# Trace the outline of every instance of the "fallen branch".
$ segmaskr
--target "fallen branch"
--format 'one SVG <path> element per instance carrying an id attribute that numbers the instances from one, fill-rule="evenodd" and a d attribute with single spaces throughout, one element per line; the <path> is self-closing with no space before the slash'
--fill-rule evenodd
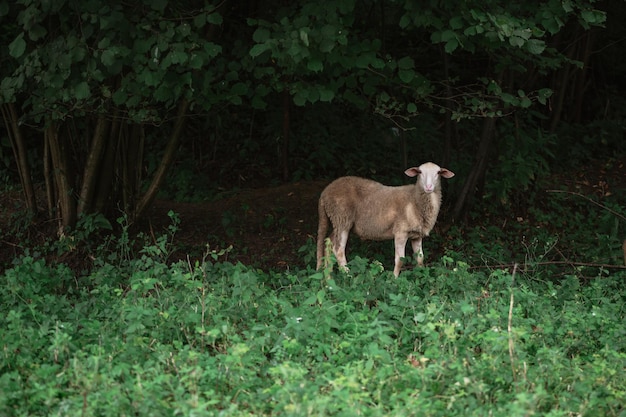
<path id="1" fill-rule="evenodd" d="M 575 195 L 584 199 L 599 207 L 600 207 L 606 210 L 617 217 L 625 221 L 626 221 L 626 217 L 619 213 L 607 207 L 580 193 L 564 190 L 546 190 L 546 192 L 551 193 L 563 193 Z"/>
<path id="2" fill-rule="evenodd" d="M 617 269 L 626 270 L 626 265 L 603 264 L 601 263 L 573 262 L 571 261 L 547 261 L 541 262 L 532 263 L 533 266 L 558 265 L 568 265 L 574 267 L 587 267 L 594 268 Z M 495 268 L 500 269 L 511 268 L 518 264 L 515 262 L 513 263 L 504 264 L 488 265 L 482 265 L 470 266 L 469 269 Z"/>

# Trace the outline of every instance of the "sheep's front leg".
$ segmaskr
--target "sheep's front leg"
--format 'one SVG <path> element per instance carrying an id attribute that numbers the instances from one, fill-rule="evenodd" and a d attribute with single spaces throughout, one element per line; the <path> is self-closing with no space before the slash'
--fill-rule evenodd
<path id="1" fill-rule="evenodd" d="M 411 243 L 412 247 L 418 266 L 423 266 L 424 260 L 424 255 L 422 245 L 422 238 L 415 238 L 417 239 L 412 239 Z"/>
<path id="2" fill-rule="evenodd" d="M 405 256 L 405 251 L 406 245 L 408 238 L 405 236 L 394 236 L 395 256 L 394 276 L 398 277 L 402 266 L 402 260 Z"/>

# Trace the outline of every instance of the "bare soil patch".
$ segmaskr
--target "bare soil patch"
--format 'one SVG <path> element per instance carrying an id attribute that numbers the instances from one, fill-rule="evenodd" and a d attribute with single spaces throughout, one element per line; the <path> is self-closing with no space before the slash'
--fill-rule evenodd
<path id="1" fill-rule="evenodd" d="M 171 222 L 167 214 L 170 210 L 178 214 L 182 222 L 174 240 L 179 249 L 172 256 L 181 259 L 191 258 L 198 259 L 204 254 L 207 243 L 210 249 L 221 249 L 232 246 L 227 258 L 231 262 L 238 262 L 266 269 L 286 269 L 293 266 L 304 267 L 305 262 L 298 249 L 305 245 L 308 239 L 315 237 L 317 225 L 317 200 L 327 181 L 289 183 L 277 187 L 253 189 L 232 192 L 217 201 L 194 203 L 184 203 L 158 200 L 147 215 L 146 224 L 153 234 L 163 233 Z"/>
<path id="2" fill-rule="evenodd" d="M 181 221 L 173 242 L 174 252 L 168 260 L 201 260 L 207 249 L 216 250 L 233 247 L 224 259 L 234 263 L 238 262 L 267 270 L 280 270 L 313 266 L 314 246 L 304 253 L 299 252 L 300 248 L 316 237 L 317 221 L 317 203 L 320 193 L 328 182 L 324 180 L 289 183 L 278 186 L 224 192 L 221 198 L 211 201 L 190 203 L 158 200 L 132 232 L 143 232 L 154 239 L 164 234 L 171 222 L 167 212 L 172 211 L 178 215 Z M 23 201 L 19 189 L 0 194 L 0 271 L 9 266 L 14 258 L 20 256 L 32 244 L 42 243 L 56 234 L 56 221 L 44 218 L 36 219 L 19 235 L 12 232 L 19 226 L 16 222 L 22 221 Z M 564 188 L 570 192 L 592 197 L 601 203 L 603 199 L 626 191 L 626 158 L 607 161 L 596 161 L 574 172 L 562 172 L 553 175 L 548 183 L 555 189 Z M 79 271 L 89 267 L 90 254 L 78 249 L 74 252 L 48 256 L 49 261 L 63 261 Z M 502 219 L 489 219 L 501 225 Z M 571 195 L 572 200 L 579 200 L 581 196 Z"/>

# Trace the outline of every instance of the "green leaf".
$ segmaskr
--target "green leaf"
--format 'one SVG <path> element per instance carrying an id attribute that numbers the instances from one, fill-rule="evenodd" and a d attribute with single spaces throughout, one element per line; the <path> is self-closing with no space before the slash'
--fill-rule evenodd
<path id="1" fill-rule="evenodd" d="M 586 24 L 590 25 L 594 25 L 598 23 L 603 23 L 605 19 L 605 15 L 602 13 L 595 10 L 583 10 L 581 13 L 581 17 Z"/>
<path id="2" fill-rule="evenodd" d="M 267 41 L 270 37 L 270 32 L 268 29 L 264 28 L 259 28 L 254 32 L 253 36 L 253 40 L 257 43 L 262 43 Z"/>
<path id="3" fill-rule="evenodd" d="M 308 99 L 309 102 L 314 103 L 318 101 L 319 101 L 320 95 L 319 91 L 317 88 L 313 88 L 309 90 L 307 99 Z"/>
<path id="4" fill-rule="evenodd" d="M 117 55 L 116 54 L 114 49 L 107 49 L 103 51 L 102 52 L 101 57 L 101 61 L 106 67 L 110 67 L 114 65 L 116 61 L 115 57 Z"/>
<path id="5" fill-rule="evenodd" d="M 9 53 L 13 58 L 17 58 L 21 57 L 24 53 L 26 47 L 26 43 L 24 40 L 24 35 L 25 34 L 21 33 L 9 44 Z"/>
<path id="6" fill-rule="evenodd" d="M 164 10 L 167 5 L 168 0 L 153 0 L 149 2 L 152 9 L 156 11 L 161 12 Z"/>
<path id="7" fill-rule="evenodd" d="M 368 68 L 371 60 L 370 56 L 366 55 L 367 54 L 362 54 L 357 57 L 354 63 L 357 68 L 359 68 L 363 69 Z"/>
<path id="8" fill-rule="evenodd" d="M 221 25 L 223 22 L 223 18 L 221 14 L 216 12 L 212 13 L 207 16 L 207 21 L 211 24 L 217 25 Z"/>
<path id="9" fill-rule="evenodd" d="M 267 102 L 263 100 L 263 98 L 257 95 L 256 95 L 252 97 L 251 104 L 254 109 L 260 109 L 258 110 L 265 109 L 267 106 Z"/>
<path id="10" fill-rule="evenodd" d="M 190 56 L 189 63 L 190 68 L 195 69 L 200 69 L 203 65 L 204 61 L 200 54 L 194 53 Z"/>
<path id="11" fill-rule="evenodd" d="M 463 33 L 467 36 L 473 36 L 477 34 L 476 27 L 477 26 L 471 26 L 467 28 L 466 28 Z"/>
<path id="12" fill-rule="evenodd" d="M 455 50 L 456 50 L 459 45 L 459 43 L 457 39 L 455 37 L 454 39 L 450 39 L 446 44 L 444 48 L 446 53 L 451 53 Z"/>
<path id="13" fill-rule="evenodd" d="M 205 13 L 200 13 L 193 17 L 193 24 L 195 28 L 200 29 L 205 25 L 207 21 L 207 17 Z"/>
<path id="14" fill-rule="evenodd" d="M 303 43 L 304 45 L 308 47 L 309 46 L 309 42 L 308 33 L 306 30 L 302 29 L 300 29 L 299 34 L 300 39 Z"/>
<path id="15" fill-rule="evenodd" d="M 120 89 L 113 93 L 113 101 L 115 105 L 120 106 L 126 104 L 128 97 L 127 93 L 126 93 L 125 89 Z"/>
<path id="16" fill-rule="evenodd" d="M 248 85 L 242 82 L 238 82 L 231 87 L 231 94 L 235 95 L 239 95 L 239 96 L 247 94 L 248 90 Z"/>
<path id="17" fill-rule="evenodd" d="M 297 106 L 303 106 L 306 104 L 308 97 L 308 90 L 304 89 L 301 89 L 295 93 L 293 98 L 294 102 Z"/>
<path id="18" fill-rule="evenodd" d="M 256 44 L 251 48 L 249 53 L 252 58 L 256 57 L 260 55 L 269 49 L 269 45 L 265 44 Z"/>
<path id="19" fill-rule="evenodd" d="M 334 49 L 335 45 L 334 41 L 326 39 L 324 39 L 320 42 L 319 49 L 321 52 L 326 53 L 330 52 Z"/>
<path id="20" fill-rule="evenodd" d="M 403 29 L 407 28 L 410 24 L 411 24 L 412 20 L 409 16 L 409 15 L 405 13 L 401 18 L 399 22 L 399 26 Z"/>
<path id="21" fill-rule="evenodd" d="M 544 41 L 543 40 L 535 39 L 530 39 L 526 44 L 527 51 L 531 53 L 531 54 L 538 55 L 544 52 L 546 45 Z"/>
<path id="22" fill-rule="evenodd" d="M 407 112 L 412 114 L 417 112 L 417 107 L 415 103 L 408 103 L 407 106 Z"/>
<path id="23" fill-rule="evenodd" d="M 158 77 L 155 72 L 146 67 L 141 71 L 137 72 L 137 81 L 147 86 L 152 87 L 157 86 L 161 82 L 162 74 Z"/>
<path id="24" fill-rule="evenodd" d="M 413 69 L 414 67 L 414 60 L 410 57 L 406 56 L 398 60 L 398 68 L 401 69 Z"/>
<path id="25" fill-rule="evenodd" d="M 399 74 L 399 77 L 403 82 L 407 84 L 411 83 L 415 77 L 415 72 L 411 69 L 409 70 L 400 70 L 398 76 Z"/>
<path id="26" fill-rule="evenodd" d="M 524 44 L 524 39 L 518 36 L 511 36 L 509 39 L 509 43 L 513 46 L 518 47 L 522 47 Z"/>
<path id="27" fill-rule="evenodd" d="M 321 33 L 323 37 L 331 39 L 334 39 L 338 31 L 336 26 L 332 25 L 326 25 L 321 28 Z"/>
<path id="28" fill-rule="evenodd" d="M 371 64 L 373 68 L 377 69 L 381 69 L 385 68 L 386 64 L 384 63 L 386 62 L 381 59 L 376 57 L 372 60 Z"/>
<path id="29" fill-rule="evenodd" d="M 158 87 L 154 93 L 153 97 L 157 100 L 161 102 L 166 102 L 174 98 L 175 93 L 174 92 L 172 88 L 168 85 L 164 83 Z"/>
<path id="30" fill-rule="evenodd" d="M 553 92 L 552 90 L 548 88 L 543 88 L 545 89 L 540 89 L 537 93 L 537 98 L 538 102 L 544 105 L 547 103 L 547 99 L 552 96 Z"/>
<path id="31" fill-rule="evenodd" d="M 29 38 L 34 41 L 38 40 L 43 39 L 48 32 L 43 26 L 36 24 L 29 29 Z"/>
<path id="32" fill-rule="evenodd" d="M 440 33 L 440 41 L 443 42 L 447 42 L 454 39 L 457 39 L 456 33 L 454 31 L 450 30 L 446 30 Z"/>
<path id="33" fill-rule="evenodd" d="M 307 64 L 307 68 L 312 71 L 315 72 L 319 72 L 323 70 L 323 63 L 318 59 L 311 59 Z"/>
<path id="34" fill-rule="evenodd" d="M 78 100 L 82 100 L 88 98 L 90 95 L 90 88 L 87 82 L 83 81 L 74 86 L 74 97 Z"/>
<path id="35" fill-rule="evenodd" d="M 459 30 L 459 29 L 463 28 L 464 24 L 464 20 L 462 16 L 456 16 L 450 19 L 450 27 L 455 30 Z"/>
<path id="36" fill-rule="evenodd" d="M 188 56 L 186 52 L 182 51 L 173 51 L 169 53 L 171 61 L 171 62 L 175 64 L 183 64 L 187 62 L 188 58 Z"/>
<path id="37" fill-rule="evenodd" d="M 319 92 L 320 97 L 320 101 L 325 102 L 331 102 L 333 99 L 335 95 L 334 91 L 326 89 L 321 89 Z"/>
<path id="38" fill-rule="evenodd" d="M 507 104 L 511 104 L 517 101 L 517 99 L 512 95 L 508 93 L 502 93 L 500 97 L 501 97 L 502 101 Z"/>
<path id="39" fill-rule="evenodd" d="M 210 58 L 214 58 L 222 52 L 222 46 L 216 44 L 212 42 L 209 42 L 205 44 L 204 48 Z"/>

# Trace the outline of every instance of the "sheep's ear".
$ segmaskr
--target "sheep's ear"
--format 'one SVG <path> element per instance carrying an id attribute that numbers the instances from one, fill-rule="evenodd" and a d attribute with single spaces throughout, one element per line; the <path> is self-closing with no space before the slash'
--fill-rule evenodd
<path id="1" fill-rule="evenodd" d="M 413 167 L 406 170 L 405 169 L 405 174 L 410 177 L 414 177 L 420 174 L 421 172 L 418 167 Z"/>
<path id="2" fill-rule="evenodd" d="M 455 174 L 451 171 L 445 168 L 441 168 L 439 172 L 439 175 L 445 178 L 450 178 L 454 176 Z"/>

